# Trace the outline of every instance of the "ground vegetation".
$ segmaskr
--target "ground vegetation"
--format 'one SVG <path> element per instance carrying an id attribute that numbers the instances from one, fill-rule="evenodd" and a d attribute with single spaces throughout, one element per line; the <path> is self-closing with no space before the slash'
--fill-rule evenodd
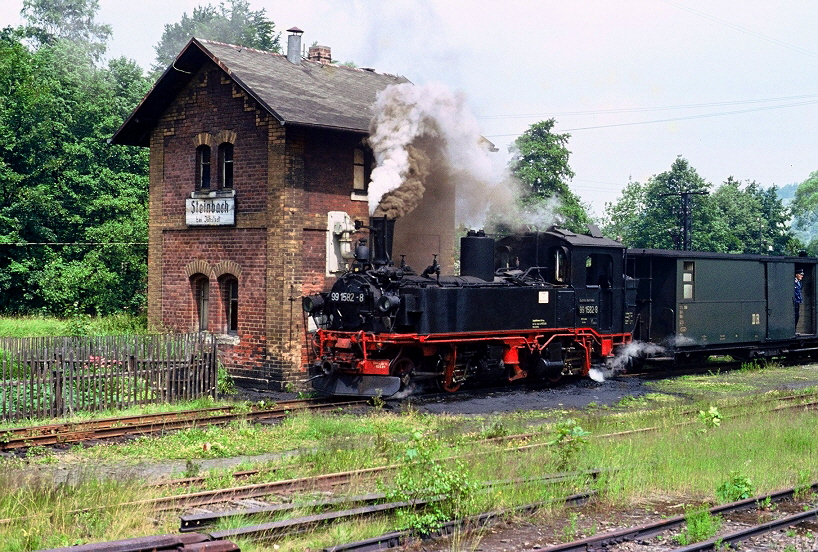
<path id="1" fill-rule="evenodd" d="M 173 461 L 178 475 L 206 475 L 205 482 L 193 490 L 236 485 L 217 461 L 244 458 L 234 469 L 260 468 L 252 482 L 283 479 L 389 465 L 401 467 L 370 481 L 363 477 L 347 491 L 354 495 L 381 489 L 395 497 L 423 500 L 444 494 L 453 500 L 431 508 L 367 521 L 339 522 L 304 534 L 275 540 L 280 550 L 316 549 L 387 532 L 400 525 L 425 529 L 446 517 L 551 500 L 579 490 L 592 489 L 599 493 L 593 508 L 576 513 L 553 503 L 525 520 L 544 529 L 542 546 L 581 537 L 620 523 L 618 513 L 647 504 L 673 504 L 667 515 L 689 514 L 688 526 L 679 533 L 678 543 L 695 540 L 718 525 L 701 516 L 701 506 L 790 486 L 802 487 L 818 478 L 813 444 L 818 436 L 812 414 L 803 408 L 775 408 L 815 400 L 816 388 L 786 389 L 818 374 L 816 366 L 794 368 L 747 366 L 746 370 L 661 381 L 650 394 L 610 403 L 596 403 L 578 411 L 553 405 L 549 408 L 474 415 L 435 415 L 424 412 L 421 402 L 330 415 L 298 414 L 273 427 L 237 422 L 225 427 L 200 427 L 155 437 L 142 437 L 126 443 L 73 447 L 61 453 L 46 449 L 31 450 L 22 458 L 5 459 L 1 477 L 6 492 L 0 502 L 0 518 L 26 517 L 24 532 L 14 522 L 0 527 L 0 536 L 16 551 L 176 531 L 178 520 L 174 515 L 120 507 L 120 503 L 159 494 L 140 486 L 140 477 L 158 476 L 157 466 Z M 534 478 L 557 472 L 584 472 L 595 469 L 604 470 L 596 479 L 581 475 L 556 486 Z M 49 475 L 72 473 L 72 466 L 82 466 L 60 493 L 50 492 Z M 457 549 L 477 549 L 485 533 L 459 537 Z M 271 543 L 240 542 L 242 550 L 266 550 Z M 119 466 L 107 479 L 88 467 Z M 312 492 L 290 497 L 296 503 L 316 498 Z M 264 453 L 264 457 L 251 464 L 246 458 Z M 796 395 L 782 404 L 776 398 Z M 84 511 L 88 503 L 103 507 Z"/>

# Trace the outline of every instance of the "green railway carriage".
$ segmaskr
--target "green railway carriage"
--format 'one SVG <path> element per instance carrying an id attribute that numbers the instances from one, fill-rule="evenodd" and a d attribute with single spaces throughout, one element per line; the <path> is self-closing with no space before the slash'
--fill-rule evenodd
<path id="1" fill-rule="evenodd" d="M 637 340 L 664 344 L 695 359 L 712 354 L 729 354 L 738 358 L 745 358 L 808 353 L 814 345 L 816 330 L 816 259 L 804 257 L 778 257 L 661 250 L 633 249 L 627 251 L 626 276 L 638 280 L 633 338 Z M 795 323 L 793 300 L 794 273 L 804 269 L 803 298 L 797 329 Z"/>

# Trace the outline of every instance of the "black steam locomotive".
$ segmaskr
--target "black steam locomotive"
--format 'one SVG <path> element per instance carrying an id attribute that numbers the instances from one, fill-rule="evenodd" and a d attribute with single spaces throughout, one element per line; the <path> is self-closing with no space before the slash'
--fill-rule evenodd
<path id="1" fill-rule="evenodd" d="M 713 354 L 728 354 L 738 358 L 778 356 L 808 356 L 818 351 L 818 339 L 815 334 L 815 269 L 818 258 L 715 254 L 657 250 L 629 250 L 593 229 L 586 235 L 558 229 L 494 239 L 473 231 L 461 239 L 460 276 L 443 276 L 436 258 L 420 275 L 407 266 L 392 263 L 393 220 L 372 217 L 369 224 L 371 251 L 362 239 L 357 246 L 351 269 L 337 280 L 331 291 L 303 298 L 303 309 L 312 316 L 318 329 L 312 334 L 313 358 L 310 367 L 313 388 L 330 395 L 391 396 L 414 382 L 433 381 L 452 393 L 468 382 L 488 383 L 521 380 L 555 381 L 566 375 L 582 375 L 640 363 L 696 361 Z M 793 274 L 799 268 L 805 270 L 800 322 L 796 329 L 792 306 Z"/>

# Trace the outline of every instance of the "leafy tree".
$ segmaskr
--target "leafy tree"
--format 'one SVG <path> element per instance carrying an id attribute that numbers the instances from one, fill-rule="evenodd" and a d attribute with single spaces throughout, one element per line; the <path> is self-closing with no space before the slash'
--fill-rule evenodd
<path id="1" fill-rule="evenodd" d="M 681 240 L 682 236 L 680 224 L 681 206 L 679 194 L 683 192 L 700 193 L 707 193 L 710 187 L 683 158 L 679 157 L 673 163 L 670 170 L 650 178 L 646 184 L 630 183 L 623 192 L 623 200 L 616 205 L 607 204 L 605 229 L 611 237 L 618 238 L 631 247 L 661 248 L 666 249 L 681 248 Z M 708 213 L 699 208 L 703 202 L 700 195 L 691 196 L 692 220 L 692 249 L 708 250 L 702 243 L 703 237 L 699 230 L 708 227 L 704 224 L 709 217 Z"/>
<path id="2" fill-rule="evenodd" d="M 58 40 L 65 39 L 78 44 L 85 44 L 96 60 L 106 51 L 108 40 L 112 33 L 110 25 L 100 24 L 94 20 L 99 7 L 99 0 L 24 0 L 21 14 L 30 23 L 25 32 L 41 45 L 51 45 Z"/>
<path id="3" fill-rule="evenodd" d="M 552 132 L 555 122 L 554 118 L 534 124 L 516 140 L 509 150 L 514 154 L 510 162 L 510 170 L 523 184 L 525 188 L 522 203 L 523 210 L 530 213 L 554 202 L 551 209 L 563 225 L 574 231 L 585 232 L 590 221 L 586 208 L 568 186 L 568 182 L 575 176 L 567 161 L 571 153 L 566 147 L 571 134 L 560 134 Z"/>
<path id="4" fill-rule="evenodd" d="M 264 9 L 251 11 L 248 0 L 230 0 L 229 8 L 222 1 L 217 8 L 211 5 L 195 7 L 191 16 L 185 13 L 181 21 L 172 25 L 167 24 L 159 43 L 155 46 L 156 62 L 153 66 L 154 72 L 162 72 L 174 59 L 191 38 L 196 37 L 220 41 L 273 52 L 280 52 L 280 33 L 274 33 L 274 23 L 266 17 Z"/>
<path id="5" fill-rule="evenodd" d="M 669 171 L 651 177 L 647 183 L 629 182 L 618 202 L 605 204 L 604 231 L 611 237 L 621 241 L 630 247 L 673 249 L 681 249 L 681 192 L 696 192 L 704 195 L 691 195 L 691 246 L 693 250 L 703 251 L 745 253 L 774 252 L 780 254 L 796 252 L 801 245 L 786 226 L 790 213 L 778 197 L 776 187 L 765 189 L 755 182 L 747 182 L 743 185 L 732 177 L 711 193 L 711 185 L 703 180 L 684 158 L 678 157 Z"/>
<path id="6" fill-rule="evenodd" d="M 798 185 L 792 205 L 793 214 L 797 217 L 797 222 L 799 227 L 804 228 L 818 221 L 818 170 L 812 172 L 805 180 Z"/>
<path id="7" fill-rule="evenodd" d="M 108 313 L 127 308 L 138 309 L 143 305 L 146 268 L 146 247 L 147 235 L 147 153 L 140 149 L 109 145 L 107 141 L 150 86 L 134 61 L 123 59 L 112 60 L 107 67 L 96 67 L 93 52 L 86 43 L 60 38 L 30 51 L 23 42 L 24 29 L 6 29 L 0 35 L 0 311 L 9 313 L 40 312 L 63 314 L 76 306 L 85 312 Z"/>

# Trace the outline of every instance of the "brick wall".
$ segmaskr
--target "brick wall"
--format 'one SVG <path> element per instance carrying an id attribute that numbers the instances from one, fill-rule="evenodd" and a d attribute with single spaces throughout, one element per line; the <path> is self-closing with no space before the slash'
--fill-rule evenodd
<path id="1" fill-rule="evenodd" d="M 238 334 L 222 338 L 221 359 L 240 384 L 277 389 L 305 380 L 304 318 L 300 301 L 302 294 L 329 288 L 333 279 L 325 277 L 325 245 L 328 211 L 347 211 L 353 219 L 366 219 L 368 209 L 366 201 L 352 201 L 353 151 L 364 136 L 354 133 L 281 125 L 241 90 L 220 68 L 208 64 L 193 77 L 160 119 L 151 136 L 149 284 L 149 320 L 153 327 L 177 331 L 198 330 L 197 304 L 191 280 L 202 274 L 209 279 L 209 330 L 220 334 L 226 326 L 225 294 L 220 277 L 235 276 L 239 285 Z M 215 155 L 218 142 L 228 135 L 234 146 L 235 227 L 186 227 L 184 214 L 185 200 L 195 188 L 196 145 L 209 142 Z"/>

